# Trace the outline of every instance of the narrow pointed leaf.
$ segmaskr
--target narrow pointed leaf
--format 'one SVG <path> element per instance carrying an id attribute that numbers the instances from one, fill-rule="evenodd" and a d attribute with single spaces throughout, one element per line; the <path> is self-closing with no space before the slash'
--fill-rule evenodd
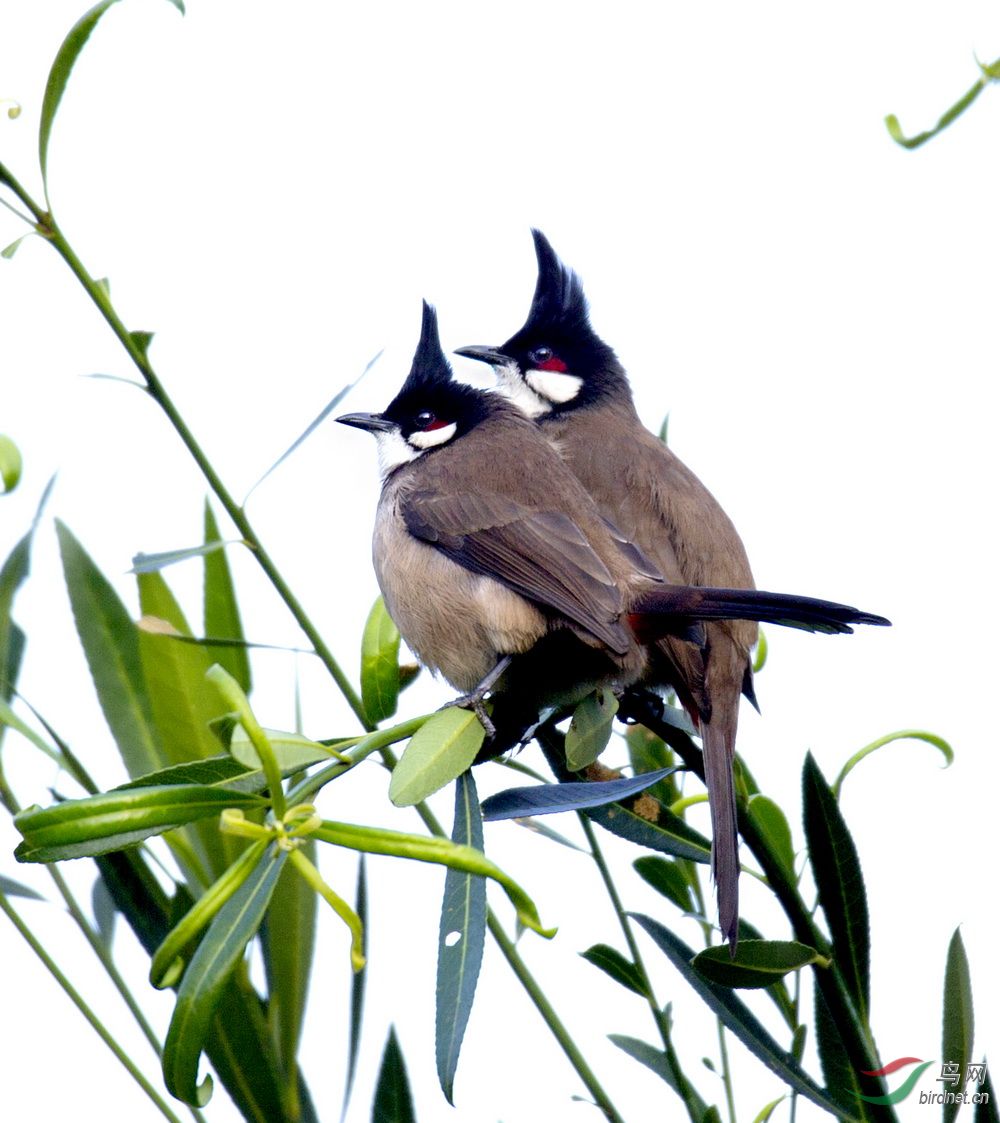
<path id="1" fill-rule="evenodd" d="M 53 123 L 73 66 L 99 20 L 116 0 L 102 0 L 81 17 L 69 32 L 58 51 L 49 73 L 42 104 L 39 132 L 39 158 L 43 184 L 47 193 L 47 165 L 49 141 Z"/>
<path id="2" fill-rule="evenodd" d="M 0 894 L 19 897 L 27 899 L 44 900 L 43 896 L 33 889 L 5 876 L 0 875 Z"/>
<path id="3" fill-rule="evenodd" d="M 832 786 L 834 794 L 838 799 L 844 781 L 851 771 L 865 758 L 885 746 L 901 740 L 915 740 L 930 744 L 938 749 L 945 759 L 945 767 L 950 766 L 954 759 L 954 753 L 949 743 L 942 738 L 927 731 L 915 730 L 901 730 L 881 737 L 861 749 L 850 757 L 841 770 Z"/>
<path id="4" fill-rule="evenodd" d="M 647 989 L 643 981 L 641 974 L 633 962 L 616 949 L 606 944 L 597 944 L 579 954 L 586 960 L 603 971 L 622 986 L 643 997 L 647 997 Z"/>
<path id="5" fill-rule="evenodd" d="M 586 808 L 582 811 L 587 817 L 610 832 L 648 849 L 707 864 L 710 857 L 710 842 L 678 816 L 673 814 L 647 791 L 603 806 Z M 542 747 L 548 764 L 562 784 L 576 782 L 575 774 L 566 769 L 561 738 L 549 728 L 542 726 L 535 735 Z"/>
<path id="6" fill-rule="evenodd" d="M 967 1067 L 972 1058 L 974 1030 L 974 1013 L 971 980 L 968 961 L 960 931 L 956 929 L 950 941 L 947 955 L 944 985 L 942 1039 L 942 1061 L 959 1065 L 960 1076 L 957 1084 L 949 1086 L 945 1089 L 961 1094 L 965 1088 L 967 1076 Z M 958 1111 L 959 1102 L 944 1104 L 943 1117 L 944 1123 L 952 1123 Z"/>
<path id="7" fill-rule="evenodd" d="M 249 496 L 258 487 L 287 459 L 292 455 L 330 414 L 340 402 L 366 375 L 382 355 L 381 349 L 366 365 L 358 376 L 339 391 L 334 396 L 294 442 L 267 470 L 253 486 L 244 501 L 244 507 Z"/>
<path id="8" fill-rule="evenodd" d="M 0 434 L 0 483 L 2 487 L 0 491 L 7 494 L 16 488 L 21 478 L 23 463 L 20 451 L 12 439 L 5 435 Z"/>
<path id="9" fill-rule="evenodd" d="M 857 851 L 835 797 L 810 753 L 803 768 L 803 807 L 805 834 L 818 895 L 830 929 L 834 954 L 861 1017 L 865 1019 L 869 1006 L 870 971 L 869 920 L 866 892 Z"/>
<path id="10" fill-rule="evenodd" d="M 186 784 L 217 786 L 236 791 L 259 792 L 266 784 L 262 777 L 258 780 L 250 778 L 261 776 L 259 769 L 251 769 L 227 754 L 199 761 L 187 762 L 138 777 L 118 786 L 115 790 L 161 785 Z"/>
<path id="11" fill-rule="evenodd" d="M 14 854 L 21 862 L 48 862 L 102 854 L 136 844 L 146 838 L 197 820 L 217 817 L 225 807 L 252 809 L 266 806 L 266 801 L 259 797 L 216 788 L 191 785 L 175 785 L 137 788 L 109 792 L 77 800 L 68 800 L 48 808 L 29 808 L 16 815 L 13 822 L 24 838 Z"/>
<path id="12" fill-rule="evenodd" d="M 249 845 L 231 865 L 186 911 L 173 927 L 157 949 L 151 960 L 149 976 L 151 984 L 158 988 L 175 985 L 186 965 L 185 949 L 190 946 L 257 867 L 269 842 L 263 839 Z"/>
<path id="13" fill-rule="evenodd" d="M 366 985 L 368 971 L 356 971 L 352 973 L 351 988 L 350 1017 L 347 1069 L 341 1115 L 341 1122 L 345 1118 L 353 1087 L 360 1047 Z M 354 910 L 361 924 L 363 936 L 362 953 L 367 959 L 368 903 L 366 860 L 364 854 L 359 855 L 357 885 Z"/>
<path id="14" fill-rule="evenodd" d="M 311 740 L 301 735 L 284 731 L 265 729 L 265 733 L 271 745 L 279 767 L 286 776 L 318 762 L 329 763 L 337 758 L 326 745 Z M 242 726 L 237 726 L 230 741 L 230 752 L 235 760 L 250 770 L 262 767 L 258 753 Z"/>
<path id="15" fill-rule="evenodd" d="M 780 1104 L 784 1102 L 786 1096 L 781 1096 L 765 1105 L 755 1117 L 752 1123 L 768 1123 L 773 1113 Z"/>
<path id="16" fill-rule="evenodd" d="M 4 247 L 0 252 L 0 258 L 8 260 L 12 259 L 15 254 L 25 240 L 35 235 L 36 231 L 29 231 L 16 239 Z"/>
<path id="17" fill-rule="evenodd" d="M 397 806 L 409 806 L 420 802 L 449 783 L 470 767 L 485 737 L 485 732 L 474 712 L 457 707 L 448 707 L 433 715 L 410 740 L 393 772 L 389 788 L 390 799 Z"/>
<path id="18" fill-rule="evenodd" d="M 650 886 L 677 905 L 684 912 L 694 911 L 696 907 L 690 882 L 678 862 L 653 855 L 638 858 L 633 865 L 637 872 Z"/>
<path id="19" fill-rule="evenodd" d="M 115 926 L 117 918 L 117 910 L 109 889 L 103 878 L 99 877 L 94 881 L 91 896 L 91 905 L 98 934 L 103 944 L 110 950 L 112 946 Z"/>
<path id="20" fill-rule="evenodd" d="M 372 1123 L 417 1123 L 405 1065 L 394 1027 L 391 1027 L 381 1062 L 372 1111 Z"/>
<path id="21" fill-rule="evenodd" d="M 973 1123 L 1000 1123 L 1000 1103 L 997 1098 L 991 1073 L 986 1068 L 985 1077 L 980 1090 L 982 1097 L 976 1105 L 973 1115 Z M 986 1067 L 986 1058 L 983 1062 L 984 1070 Z"/>
<path id="22" fill-rule="evenodd" d="M 449 869 L 446 875 L 439 931 L 436 994 L 436 1059 L 439 1082 L 448 1102 L 453 1105 L 453 1087 L 462 1042 L 474 999 L 484 948 L 486 925 L 486 879 L 465 871 Z M 483 833 L 476 787 L 472 772 L 468 771 L 457 779 L 452 842 L 483 851 Z"/>
<path id="23" fill-rule="evenodd" d="M 281 1068 L 287 1075 L 284 1097 L 291 1119 L 298 1115 L 297 1058 L 314 958 L 318 896 L 303 877 L 289 865 L 280 874 L 263 928 L 263 955 L 268 988 L 268 1017 L 277 1045 Z M 315 862 L 316 846 L 312 840 L 306 840 L 300 850 L 310 861 Z"/>
<path id="24" fill-rule="evenodd" d="M 631 777 L 607 781 L 558 783 L 508 789 L 483 801 L 483 820 L 490 821 L 586 809 L 601 806 L 636 795 L 675 769 L 666 769 Z"/>
<path id="25" fill-rule="evenodd" d="M 188 966 L 178 993 L 163 1051 L 163 1074 L 168 1090 L 185 1103 L 202 1107 L 212 1095 L 210 1077 L 198 1085 L 198 1062 L 223 991 L 247 944 L 257 933 L 287 856 L 287 851 L 273 845 L 252 873 L 217 914 Z"/>
<path id="26" fill-rule="evenodd" d="M 794 941 L 741 940 L 732 956 L 728 945 L 709 948 L 695 956 L 693 965 L 707 980 L 722 987 L 749 989 L 769 987 L 786 975 L 812 963 L 824 961 L 815 949 Z"/>
<path id="27" fill-rule="evenodd" d="M 667 1056 L 663 1051 L 643 1041 L 624 1035 L 611 1034 L 608 1039 L 629 1056 L 647 1067 L 658 1076 L 683 1099 L 688 1107 L 688 1116 L 701 1120 L 705 1118 L 708 1107 L 682 1073 L 675 1073 Z"/>
<path id="28" fill-rule="evenodd" d="M 225 550 L 207 551 L 204 557 L 204 601 L 203 608 L 205 637 L 241 641 L 245 639 L 229 562 Z M 212 648 L 212 658 L 221 664 L 236 680 L 246 694 L 251 694 L 252 682 L 248 651 L 242 646 L 228 646 Z M 205 547 L 216 544 L 221 536 L 211 505 L 206 499 L 204 517 Z"/>
<path id="29" fill-rule="evenodd" d="M 334 821 L 325 820 L 312 833 L 313 838 L 368 853 L 374 853 L 438 864 L 494 880 L 501 886 L 516 909 L 520 923 L 548 939 L 556 930 L 542 928 L 534 903 L 519 885 L 480 851 L 470 846 L 456 844 L 449 839 L 412 834 Z"/>
<path id="30" fill-rule="evenodd" d="M 142 665 L 149 691 L 154 718 L 162 740 L 163 754 L 161 766 L 215 756 L 219 745 L 210 731 L 209 722 L 226 709 L 218 690 L 205 678 L 213 660 L 207 651 L 199 647 L 174 642 L 171 637 L 142 630 L 138 634 Z M 138 574 L 142 614 L 164 620 L 183 636 L 192 634 L 175 598 L 159 573 Z"/>
<path id="31" fill-rule="evenodd" d="M 61 765 L 65 763 L 59 751 L 51 746 L 40 735 L 18 716 L 7 701 L 0 697 L 0 729 L 10 728 L 24 736 L 27 740 L 51 759 Z"/>
<path id="32" fill-rule="evenodd" d="M 400 687 L 399 663 L 400 635 L 386 608 L 383 600 L 380 596 L 375 602 L 368 617 L 363 634 L 361 658 L 361 686 L 363 706 L 370 722 L 376 726 L 396 712 Z"/>
<path id="33" fill-rule="evenodd" d="M 647 916 L 630 914 L 655 942 L 702 999 L 729 1030 L 768 1068 L 793 1089 L 824 1109 L 845 1120 L 858 1120 L 861 1114 L 856 1110 L 845 1113 L 830 1097 L 773 1038 L 741 999 L 731 990 L 716 985 L 703 978 L 692 965 L 695 952 L 660 923 Z"/>
<path id="34" fill-rule="evenodd" d="M 601 754 L 607 746 L 612 734 L 613 720 L 618 708 L 618 701 L 611 690 L 597 690 L 587 696 L 576 707 L 565 740 L 566 762 L 571 771 L 580 771 L 590 766 Z"/>
<path id="35" fill-rule="evenodd" d="M 202 545 L 191 547 L 153 553 L 138 553 L 133 555 L 131 573 L 138 574 L 157 572 L 172 565 L 196 558 L 202 557 L 206 558 L 224 552 L 226 546 L 232 543 L 217 538 Z"/>
<path id="36" fill-rule="evenodd" d="M 130 615 L 113 588 L 66 526 L 57 520 L 56 524 L 64 573 L 76 627 L 104 715 L 129 775 L 135 777 L 151 772 L 165 763 L 156 730 L 140 654 L 138 633 Z"/>
<path id="37" fill-rule="evenodd" d="M 767 796 L 756 794 L 750 798 L 748 806 L 751 817 L 766 840 L 772 853 L 779 859 L 790 875 L 794 878 L 795 858 L 791 830 L 786 817 L 780 806 Z"/>

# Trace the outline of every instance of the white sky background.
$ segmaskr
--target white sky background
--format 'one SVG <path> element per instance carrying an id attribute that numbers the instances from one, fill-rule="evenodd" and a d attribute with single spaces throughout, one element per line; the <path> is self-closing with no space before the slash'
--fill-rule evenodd
<path id="1" fill-rule="evenodd" d="M 584 279 L 596 329 L 620 352 L 649 426 L 670 411 L 670 442 L 720 499 L 741 531 L 761 587 L 834 597 L 889 616 L 895 627 L 832 639 L 770 629 L 771 658 L 757 685 L 764 716 L 745 711 L 739 746 L 764 789 L 789 810 L 798 837 L 800 764 L 811 748 L 830 779 L 850 753 L 885 732 L 913 726 L 946 736 L 958 754 L 947 772 L 930 746 L 902 743 L 869 760 L 847 781 L 842 805 L 859 847 L 872 907 L 874 1025 L 883 1057 L 940 1058 L 940 997 L 947 939 L 961 924 L 977 996 L 977 1056 L 1000 1041 L 994 947 L 997 791 L 995 546 L 996 442 L 998 95 L 989 90 L 966 117 L 926 148 L 907 154 L 889 141 L 881 117 L 896 111 L 908 133 L 930 126 L 1000 50 L 1000 12 L 994 4 L 521 4 L 240 4 L 191 0 L 186 20 L 163 0 L 131 0 L 106 15 L 74 72 L 52 139 L 49 189 L 58 222 L 94 275 L 107 275 L 127 326 L 157 331 L 150 357 L 235 495 L 242 495 L 337 391 L 383 346 L 384 357 L 343 408 L 381 409 L 407 372 L 424 295 L 438 305 L 445 347 L 500 342 L 522 323 L 535 281 L 529 225 L 539 225 Z M 138 392 L 80 374 L 132 374 L 123 354 L 60 260 L 36 238 L 0 267 L 0 428 L 21 444 L 27 467 L 20 492 L 0 501 L 2 556 L 26 528 L 46 479 L 60 473 L 16 615 L 31 638 L 22 688 L 109 786 L 122 779 L 73 634 L 50 519 L 63 517 L 131 601 L 131 555 L 196 543 L 205 488 L 162 418 Z M 351 1121 L 365 1120 L 388 1020 L 398 1023 L 422 1121 L 597 1119 L 568 1098 L 583 1089 L 491 946 L 450 1112 L 437 1092 L 433 1061 L 433 972 L 441 875 L 376 859 L 366 1034 Z M 378 490 L 373 441 L 329 423 L 254 495 L 248 513 L 346 668 L 355 675 L 361 626 L 376 591 L 367 544 Z M 621 940 L 587 860 L 501 824 L 487 829 L 487 850 L 534 895 L 557 940 L 522 939 L 522 949 L 627 1118 L 681 1116 L 665 1087 L 602 1039 L 608 1031 L 655 1039 L 641 1004 L 575 956 L 592 942 Z M 1 924 L 0 1080 L 11 1119 L 42 1105 L 47 1119 L 113 1100 L 112 1119 L 155 1116 L 4 920 Z M 20 120 L 0 119 L 0 158 L 37 194 L 36 123 L 48 66 L 83 2 L 0 0 L 0 95 L 23 103 Z M 347 946 L 342 927 L 325 921 L 302 1061 L 324 1120 L 339 1112 L 347 1019 Z M 416 831 L 416 815 L 387 805 L 384 774 L 373 765 L 324 793 L 321 813 Z M 249 559 L 236 557 L 246 630 L 253 640 L 295 644 L 301 639 Z M 694 1072 L 714 1040 L 689 992 L 644 944 L 663 1001 L 673 1000 L 679 1049 Z M 256 661 L 255 709 L 268 726 L 292 726 L 292 658 L 269 654 Z M 316 668 L 303 662 L 305 731 L 318 736 L 354 730 L 347 708 Z M 98 974 L 54 906 L 24 904 L 21 911 L 53 938 L 81 979 Z M 742 1119 L 782 1090 L 733 1042 Z M 8 735 L 5 758 L 24 801 L 45 800 L 52 770 L 13 764 L 23 746 Z M 627 906 L 677 919 L 627 871 L 637 852 L 613 843 Z M 777 937 L 787 932 L 766 895 L 745 878 L 744 913 Z M 404 698 L 404 715 L 444 702 L 448 687 L 430 682 Z M 197 566 L 167 571 L 197 618 Z M 324 869 L 341 891 L 353 891 L 353 861 L 331 853 Z M 0 871 L 48 890 L 45 876 L 0 857 Z M 507 772 L 479 769 L 481 795 L 510 784 Z M 0 210 L 0 245 L 23 232 L 13 215 Z M 458 375 L 484 383 L 481 365 L 456 359 Z M 98 990 L 98 1006 L 121 1028 L 114 1000 Z M 208 1118 L 235 1117 L 220 1091 Z M 2 825 L 0 853 L 10 853 L 16 834 Z M 924 1119 L 913 1097 L 901 1118 Z M 450 823 L 450 795 L 433 804 Z M 706 1071 L 702 1094 L 721 1102 Z"/>

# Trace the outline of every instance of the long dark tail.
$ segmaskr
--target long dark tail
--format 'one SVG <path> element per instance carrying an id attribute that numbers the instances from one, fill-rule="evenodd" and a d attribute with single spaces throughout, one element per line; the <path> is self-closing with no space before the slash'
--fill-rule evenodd
<path id="1" fill-rule="evenodd" d="M 739 914 L 738 882 L 740 871 L 737 832 L 737 814 L 732 767 L 735 729 L 730 728 L 735 723 L 726 720 L 730 715 L 717 714 L 708 722 L 701 725 L 706 787 L 708 791 L 712 828 L 712 846 L 711 865 L 717 893 L 720 928 L 731 949 L 735 952 Z"/>
<path id="2" fill-rule="evenodd" d="M 644 633 L 657 630 L 655 617 L 664 616 L 663 631 L 671 632 L 677 629 L 677 616 L 695 620 L 730 619 L 747 619 L 823 633 L 851 633 L 854 625 L 862 624 L 886 626 L 891 623 L 886 618 L 835 602 L 810 597 L 751 589 L 726 589 L 722 588 L 663 585 L 646 588 L 633 601 L 629 609 L 635 626 Z"/>

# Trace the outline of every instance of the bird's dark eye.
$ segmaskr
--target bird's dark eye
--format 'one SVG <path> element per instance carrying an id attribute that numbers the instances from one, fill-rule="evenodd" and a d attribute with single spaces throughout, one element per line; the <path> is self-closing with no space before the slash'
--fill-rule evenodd
<path id="1" fill-rule="evenodd" d="M 445 427 L 450 422 L 440 419 L 432 410 L 424 410 L 417 414 L 414 419 L 415 425 L 418 430 L 426 432 L 431 431 Z"/>
<path id="2" fill-rule="evenodd" d="M 553 354 L 552 349 L 544 346 L 533 349 L 529 354 L 529 359 L 534 363 L 540 366 L 552 358 Z"/>

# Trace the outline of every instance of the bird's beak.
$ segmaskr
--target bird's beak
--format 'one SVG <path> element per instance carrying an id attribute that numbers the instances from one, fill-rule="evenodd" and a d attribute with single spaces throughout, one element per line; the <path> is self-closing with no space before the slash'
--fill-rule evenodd
<path id="1" fill-rule="evenodd" d="M 342 415 L 335 420 L 343 424 L 363 429 L 373 433 L 390 431 L 396 426 L 380 414 L 372 413 L 353 413 Z"/>
<path id="2" fill-rule="evenodd" d="M 498 349 L 486 346 L 464 346 L 455 350 L 455 354 L 467 357 L 496 366 L 505 366 L 511 361 L 510 357 Z"/>

